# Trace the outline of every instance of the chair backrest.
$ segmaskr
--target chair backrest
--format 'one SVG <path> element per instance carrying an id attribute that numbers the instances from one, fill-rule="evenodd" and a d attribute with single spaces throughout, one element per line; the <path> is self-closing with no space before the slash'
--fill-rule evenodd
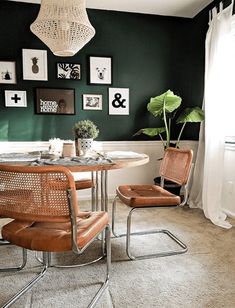
<path id="1" fill-rule="evenodd" d="M 73 205 L 73 209 L 77 214 L 78 210 L 74 180 L 71 172 L 67 168 L 58 166 L 22 166 L 0 165 L 0 216 L 21 220 L 32 221 L 40 221 L 57 222 L 68 221 L 70 216 L 68 194 L 68 189 L 70 192 Z"/>
<path id="2" fill-rule="evenodd" d="M 190 149 L 179 149 L 168 147 L 165 152 L 163 159 L 161 163 L 160 170 L 160 176 L 167 180 L 169 180 L 176 183 L 180 185 L 185 185 L 187 182 L 190 171 L 191 166 L 193 157 L 193 151 Z"/>

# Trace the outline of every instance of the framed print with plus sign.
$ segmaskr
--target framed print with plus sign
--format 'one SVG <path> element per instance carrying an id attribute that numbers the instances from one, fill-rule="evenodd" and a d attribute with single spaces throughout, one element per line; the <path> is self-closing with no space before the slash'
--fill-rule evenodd
<path id="1" fill-rule="evenodd" d="M 129 115 L 129 88 L 109 88 L 109 115 Z"/>
<path id="2" fill-rule="evenodd" d="M 5 107 L 27 107 L 27 98 L 26 91 L 19 91 L 9 90 L 5 90 Z"/>

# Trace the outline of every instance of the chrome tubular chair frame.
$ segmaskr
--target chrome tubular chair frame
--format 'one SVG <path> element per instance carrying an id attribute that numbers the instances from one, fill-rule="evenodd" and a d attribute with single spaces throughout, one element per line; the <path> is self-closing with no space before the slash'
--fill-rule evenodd
<path id="1" fill-rule="evenodd" d="M 67 191 L 67 197 L 70 216 L 71 226 L 71 236 L 72 250 L 75 254 L 80 255 L 84 252 L 89 245 L 99 236 L 105 233 L 104 241 L 102 241 L 102 248 L 105 252 L 106 258 L 106 276 L 105 280 L 100 287 L 89 304 L 88 308 L 94 307 L 104 292 L 107 287 L 109 283 L 111 262 L 111 256 L 110 227 L 107 223 L 103 228 L 99 230 L 95 237 L 94 237 L 81 248 L 78 247 L 77 238 L 77 222 L 76 217 L 75 208 L 74 204 L 76 204 L 73 199 L 74 194 L 72 192 L 70 188 Z M 29 290 L 44 276 L 48 269 L 51 265 L 51 252 L 43 251 L 42 254 L 42 260 L 38 260 L 42 262 L 42 270 L 31 280 L 21 289 L 6 302 L 0 307 L 4 308 L 10 307 L 14 303 L 25 293 Z M 21 270 L 26 265 L 27 261 L 27 249 L 23 248 L 23 262 L 20 267 L 0 268 L 0 272 L 17 271 Z"/>
<path id="2" fill-rule="evenodd" d="M 188 152 L 188 161 L 186 174 L 184 182 L 182 182 L 181 191 L 183 193 L 183 197 L 180 204 L 174 205 L 163 205 L 159 204 L 159 202 L 155 205 L 152 204 L 148 206 L 147 203 L 142 206 L 142 205 L 135 206 L 129 205 L 125 198 L 133 198 L 124 194 L 122 202 L 123 203 L 127 202 L 126 206 L 131 208 L 127 216 L 126 227 L 126 233 L 121 234 L 117 234 L 115 230 L 116 203 L 118 198 L 118 193 L 123 194 L 117 190 L 117 194 L 114 199 L 112 206 L 112 232 L 115 237 L 121 237 L 126 236 L 126 252 L 128 257 L 132 260 L 145 259 L 155 257 L 160 257 L 173 255 L 185 253 L 188 249 L 185 243 L 184 243 L 177 237 L 168 230 L 164 229 L 153 230 L 137 232 L 131 232 L 131 228 L 132 218 L 133 213 L 140 210 L 162 208 L 166 208 L 179 207 L 183 206 L 187 203 L 188 195 L 188 187 L 191 170 L 192 155 L 192 151 L 188 150 L 182 150 L 182 152 Z M 165 234 L 176 243 L 180 248 L 176 250 L 174 249 L 167 251 L 159 252 L 152 254 L 145 254 L 137 256 L 134 256 L 131 251 L 131 235 L 141 235 L 154 234 L 156 233 L 161 233 Z M 160 185 L 163 189 L 164 183 L 164 177 L 165 176 L 161 175 L 161 183 Z M 169 151 L 174 152 L 181 151 L 179 150 L 169 149 Z M 174 197 L 175 195 L 170 194 Z"/>
<path id="3" fill-rule="evenodd" d="M 127 226 L 126 233 L 121 234 L 117 234 L 115 230 L 115 221 L 116 207 L 116 203 L 118 196 L 116 196 L 113 202 L 112 209 L 112 232 L 115 238 L 126 236 L 126 252 L 128 257 L 132 260 L 147 259 L 147 258 L 158 257 L 168 256 L 177 254 L 181 254 L 187 252 L 188 249 L 186 245 L 177 237 L 168 230 L 164 229 L 136 232 L 131 232 L 131 224 L 132 214 L 136 211 L 144 210 L 148 208 L 152 208 L 154 207 L 132 208 L 129 212 L 127 218 Z M 181 247 L 183 249 L 177 250 L 172 250 L 164 252 L 158 252 L 160 253 L 142 255 L 138 256 L 134 256 L 131 252 L 131 236 L 134 235 L 140 235 L 155 234 L 157 233 L 162 233 L 167 235 Z"/>

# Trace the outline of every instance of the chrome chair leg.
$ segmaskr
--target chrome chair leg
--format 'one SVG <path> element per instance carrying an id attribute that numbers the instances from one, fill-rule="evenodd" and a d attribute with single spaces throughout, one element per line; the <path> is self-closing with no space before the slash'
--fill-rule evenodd
<path id="1" fill-rule="evenodd" d="M 22 264 L 16 267 L 0 268 L 0 272 L 10 272 L 19 271 L 24 268 L 27 262 L 27 250 L 23 248 L 22 249 Z M 8 241 L 6 245 L 10 244 L 8 243 Z"/>
<path id="2" fill-rule="evenodd" d="M 0 238 L 0 245 L 12 245 L 10 243 L 2 238 Z"/>
<path id="3" fill-rule="evenodd" d="M 116 202 L 118 198 L 118 196 L 116 195 L 113 201 L 112 206 L 112 232 L 115 238 L 116 236 L 116 238 L 126 236 L 126 234 L 117 234 L 115 230 L 115 223 L 116 207 Z"/>
<path id="4" fill-rule="evenodd" d="M 184 243 L 168 230 L 164 229 L 155 230 L 138 232 L 131 232 L 131 222 L 132 214 L 137 210 L 144 210 L 144 208 L 132 208 L 129 213 L 127 219 L 127 223 L 126 244 L 126 252 L 129 258 L 132 260 L 144 259 L 156 257 L 160 257 L 173 255 L 180 254 L 187 252 L 187 247 Z M 131 244 L 131 236 L 134 235 L 140 235 L 155 234 L 157 233 L 163 233 L 167 235 L 181 247 L 183 249 L 177 250 L 172 250 L 163 252 L 159 252 L 154 254 L 149 254 L 137 256 L 134 256 L 131 252 L 130 248 Z"/>
<path id="5" fill-rule="evenodd" d="M 110 232 L 110 228 L 108 225 L 105 229 L 105 239 L 107 256 L 106 261 L 106 277 L 105 281 L 100 288 L 94 297 L 91 302 L 88 306 L 88 308 L 92 308 L 95 307 L 96 304 L 104 292 L 107 287 L 109 283 L 110 274 L 111 260 L 111 251 Z"/>
<path id="6" fill-rule="evenodd" d="M 7 308 L 11 306 L 14 303 L 25 293 L 30 289 L 43 277 L 46 272 L 50 262 L 50 253 L 46 252 L 43 252 L 43 268 L 39 274 L 35 277 L 26 285 L 19 291 L 13 296 L 5 303 L 3 304 L 2 308 Z"/>

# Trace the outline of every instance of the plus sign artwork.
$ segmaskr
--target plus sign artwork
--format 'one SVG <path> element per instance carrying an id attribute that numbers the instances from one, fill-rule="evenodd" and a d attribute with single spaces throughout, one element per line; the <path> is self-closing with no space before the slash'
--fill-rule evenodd
<path id="1" fill-rule="evenodd" d="M 5 90 L 5 107 L 27 107 L 27 98 L 26 91 L 15 91 Z"/>
<path id="2" fill-rule="evenodd" d="M 129 115 L 129 88 L 109 88 L 109 115 Z"/>

